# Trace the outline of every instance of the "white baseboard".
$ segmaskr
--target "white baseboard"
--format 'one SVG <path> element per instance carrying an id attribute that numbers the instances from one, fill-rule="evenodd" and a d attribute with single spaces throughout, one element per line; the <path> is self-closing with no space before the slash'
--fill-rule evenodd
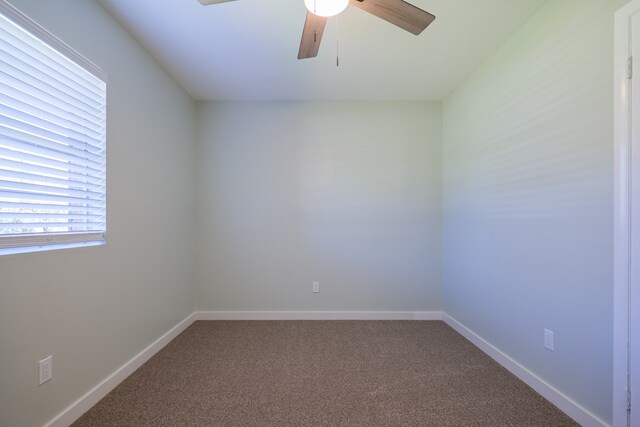
<path id="1" fill-rule="evenodd" d="M 458 321 L 447 314 L 443 312 L 442 320 L 500 364 L 569 416 L 584 427 L 598 427 L 609 426 L 609 424 L 599 418 L 559 391 L 522 365 L 500 350 Z"/>
<path id="2" fill-rule="evenodd" d="M 396 312 L 392 311 L 280 311 L 195 311 L 195 320 L 442 320 L 442 312 L 438 311 L 405 312 L 401 311 Z"/>
<path id="3" fill-rule="evenodd" d="M 70 425 L 74 422 L 125 379 L 194 322 L 195 318 L 195 313 L 193 313 L 186 318 L 151 344 L 84 395 L 64 410 L 44 426 L 47 427 L 66 427 Z"/>

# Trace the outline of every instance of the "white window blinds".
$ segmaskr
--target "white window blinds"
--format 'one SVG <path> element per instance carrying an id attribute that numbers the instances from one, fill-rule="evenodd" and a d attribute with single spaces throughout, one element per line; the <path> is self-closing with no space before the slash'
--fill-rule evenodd
<path id="1" fill-rule="evenodd" d="M 5 2 L 0 0 L 0 249 L 100 241 L 104 240 L 106 225 L 105 172 L 106 83 L 103 75 L 95 66 Z"/>

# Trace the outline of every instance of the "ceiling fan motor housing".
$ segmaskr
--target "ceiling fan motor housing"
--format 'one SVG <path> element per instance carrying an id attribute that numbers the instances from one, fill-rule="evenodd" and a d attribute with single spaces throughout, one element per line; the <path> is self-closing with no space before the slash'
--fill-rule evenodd
<path id="1" fill-rule="evenodd" d="M 306 8 L 312 13 L 316 15 L 325 17 L 329 17 L 337 15 L 346 9 L 349 3 L 349 0 L 304 0 Z"/>

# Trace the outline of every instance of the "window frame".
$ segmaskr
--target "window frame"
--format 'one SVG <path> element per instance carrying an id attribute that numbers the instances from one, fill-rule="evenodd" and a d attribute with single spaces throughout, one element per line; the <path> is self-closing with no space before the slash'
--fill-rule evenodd
<path id="1" fill-rule="evenodd" d="M 0 14 L 13 23 L 85 71 L 104 83 L 104 123 L 103 150 L 100 157 L 104 166 L 102 170 L 104 187 L 103 194 L 104 199 L 103 210 L 104 219 L 102 228 L 98 231 L 66 232 L 62 233 L 32 233 L 0 234 L 0 255 L 59 249 L 84 246 L 106 245 L 107 215 L 107 198 L 106 189 L 107 169 L 106 165 L 107 161 L 106 149 L 107 143 L 107 97 L 108 81 L 106 73 L 100 68 L 73 48 L 5 0 L 0 0 Z"/>

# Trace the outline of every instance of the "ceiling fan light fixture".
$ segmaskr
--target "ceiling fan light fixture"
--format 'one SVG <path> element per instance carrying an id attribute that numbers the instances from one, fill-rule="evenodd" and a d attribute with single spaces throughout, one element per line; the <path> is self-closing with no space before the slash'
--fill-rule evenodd
<path id="1" fill-rule="evenodd" d="M 304 0 L 305 5 L 308 10 L 312 13 L 319 16 L 325 17 L 329 17 L 337 15 L 346 9 L 349 3 L 349 0 Z"/>

